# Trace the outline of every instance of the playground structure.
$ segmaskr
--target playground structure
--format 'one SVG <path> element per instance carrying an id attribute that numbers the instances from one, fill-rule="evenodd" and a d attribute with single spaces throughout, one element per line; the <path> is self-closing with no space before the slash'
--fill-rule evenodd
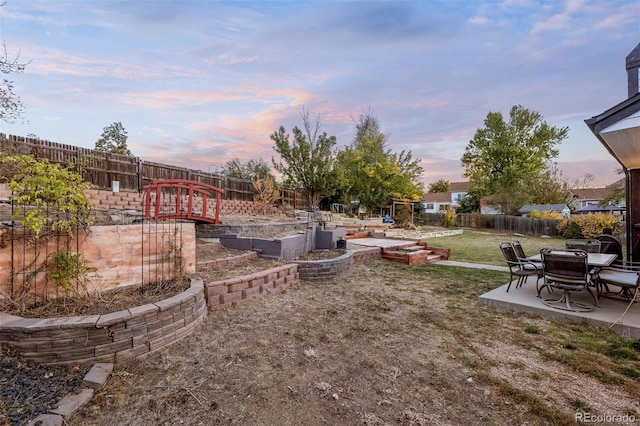
<path id="1" fill-rule="evenodd" d="M 145 218 L 156 220 L 181 219 L 192 220 L 198 223 L 206 223 L 221 224 L 220 218 L 221 196 L 224 192 L 222 189 L 200 182 L 182 179 L 169 179 L 165 180 L 157 180 L 150 184 L 144 186 L 144 214 Z M 215 196 L 214 213 L 213 217 L 207 215 L 209 202 L 213 201 Z"/>

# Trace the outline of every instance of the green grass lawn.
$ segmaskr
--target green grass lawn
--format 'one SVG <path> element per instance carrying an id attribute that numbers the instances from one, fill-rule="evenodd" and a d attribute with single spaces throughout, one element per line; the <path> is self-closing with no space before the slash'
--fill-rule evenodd
<path id="1" fill-rule="evenodd" d="M 546 238 L 530 236 L 515 235 L 511 233 L 501 232 L 494 232 L 470 230 L 464 230 L 464 234 L 442 237 L 432 238 L 424 240 L 431 246 L 451 249 L 451 256 L 450 260 L 475 263 L 479 263 L 495 265 L 505 265 L 505 261 L 499 248 L 499 243 L 508 241 L 519 240 L 528 256 L 539 253 L 541 248 L 563 248 L 565 240 L 561 238 Z"/>

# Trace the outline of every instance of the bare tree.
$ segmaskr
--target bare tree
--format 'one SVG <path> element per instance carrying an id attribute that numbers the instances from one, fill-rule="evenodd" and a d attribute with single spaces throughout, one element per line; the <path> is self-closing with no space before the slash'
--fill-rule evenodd
<path id="1" fill-rule="evenodd" d="M 4 77 L 0 83 L 0 119 L 8 123 L 12 123 L 23 118 L 24 111 L 24 107 L 20 98 L 14 91 L 14 81 Z M 0 59 L 0 72 L 5 75 L 16 73 L 23 73 L 28 63 L 20 62 L 20 52 L 14 57 L 9 55 L 6 45 L 3 40 L 3 50 Z M 3 2 L 0 7 L 4 5 Z"/>

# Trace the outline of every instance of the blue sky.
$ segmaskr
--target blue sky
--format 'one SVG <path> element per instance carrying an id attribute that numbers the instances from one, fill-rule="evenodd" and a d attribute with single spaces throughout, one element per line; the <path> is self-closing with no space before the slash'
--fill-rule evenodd
<path id="1" fill-rule="evenodd" d="M 460 157 L 489 112 L 502 112 L 507 118 L 510 107 L 517 104 L 539 112 L 549 124 L 570 128 L 569 138 L 560 145 L 557 163 L 570 180 L 592 172 L 596 183 L 609 184 L 618 178 L 616 163 L 583 122 L 628 98 L 625 58 L 640 41 L 640 1 L 548 1 L 526 0 L 482 1 L 280 1 L 270 2 L 158 1 L 49 1 L 9 0 L 0 10 L 0 34 L 10 55 L 30 62 L 24 74 L 11 74 L 26 109 L 26 123 L 0 124 L 2 133 L 33 135 L 56 142 L 92 148 L 105 127 L 120 120 L 127 131 L 130 150 L 141 159 L 212 171 L 231 159 L 265 159 L 268 163 L 275 154 L 270 136 L 281 124 L 290 132 L 294 125 L 302 127 L 301 108 L 321 117 L 324 132 L 336 136 L 340 147 L 350 144 L 355 134 L 354 118 L 369 110 L 377 117 L 393 151 L 410 150 L 422 163 L 425 184 L 440 179 L 463 181 Z"/>

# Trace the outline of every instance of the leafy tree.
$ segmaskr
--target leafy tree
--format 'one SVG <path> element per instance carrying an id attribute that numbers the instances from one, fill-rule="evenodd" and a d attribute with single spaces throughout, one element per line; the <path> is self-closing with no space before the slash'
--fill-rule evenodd
<path id="1" fill-rule="evenodd" d="M 21 172 L 13 176 L 9 186 L 12 191 L 11 199 L 19 206 L 29 206 L 17 210 L 12 216 L 13 221 L 21 217 L 21 223 L 28 229 L 33 232 L 34 238 L 38 239 L 48 226 L 54 232 L 64 232 L 72 237 L 77 226 L 84 228 L 91 224 L 92 205 L 83 192 L 90 187 L 89 183 L 83 180 L 81 175 L 72 170 L 50 162 L 46 159 L 36 160 L 32 157 L 27 155 L 16 155 L 2 158 L 0 163 L 12 163 L 18 166 Z"/>
<path id="2" fill-rule="evenodd" d="M 269 137 L 275 142 L 274 149 L 281 157 L 280 161 L 272 160 L 274 168 L 283 175 L 284 184 L 302 192 L 306 196 L 310 209 L 317 207 L 322 198 L 333 194 L 335 187 L 335 179 L 333 169 L 334 158 L 331 150 L 337 142 L 335 136 L 328 136 L 326 132 L 321 132 L 321 122 L 318 116 L 313 124 L 307 110 L 303 109 L 301 114 L 304 131 L 297 127 L 293 127 L 293 142 L 289 140 L 290 136 L 282 126 Z"/>
<path id="3" fill-rule="evenodd" d="M 478 196 L 474 193 L 471 192 L 466 194 L 463 198 L 459 200 L 459 207 L 455 210 L 459 213 L 465 213 L 480 212 L 480 200 Z"/>
<path id="4" fill-rule="evenodd" d="M 539 181 L 548 161 L 559 154 L 555 146 L 568 136 L 568 128 L 558 128 L 548 125 L 539 113 L 520 106 L 513 106 L 510 111 L 509 121 L 505 122 L 501 112 L 490 112 L 484 122 L 485 127 L 476 131 L 473 139 L 469 142 L 461 159 L 465 171 L 464 176 L 471 180 L 476 191 L 482 196 L 489 195 L 495 196 L 503 213 L 515 213 L 532 198 L 532 189 Z"/>
<path id="5" fill-rule="evenodd" d="M 569 204 L 572 198 L 568 182 L 561 171 L 554 162 L 548 162 L 546 169 L 540 175 L 538 180 L 532 188 L 532 203 L 537 204 Z"/>
<path id="6" fill-rule="evenodd" d="M 265 180 L 269 178 L 275 181 L 275 177 L 271 173 L 270 169 L 267 163 L 261 158 L 258 160 L 251 160 L 244 162 L 238 158 L 234 158 L 234 159 L 227 161 L 221 170 L 221 174 L 230 177 L 254 181 L 257 180 Z"/>
<path id="7" fill-rule="evenodd" d="M 103 132 L 100 138 L 95 142 L 95 150 L 100 151 L 130 156 L 132 154 L 127 145 L 127 141 L 128 137 L 125 129 L 121 122 L 115 122 L 110 125 L 103 128 Z"/>
<path id="8" fill-rule="evenodd" d="M 431 193 L 444 193 L 449 192 L 450 188 L 450 184 L 449 181 L 443 179 L 439 179 L 439 180 L 430 184 L 429 183 L 428 192 Z"/>
<path id="9" fill-rule="evenodd" d="M 11 199 L 17 207 L 11 216 L 11 220 L 18 221 L 24 228 L 24 232 L 12 233 L 12 244 L 16 244 L 15 238 L 23 238 L 25 244 L 33 245 L 35 252 L 26 262 L 21 262 L 12 273 L 17 277 L 21 277 L 21 283 L 11 289 L 5 299 L 24 312 L 27 300 L 33 300 L 30 296 L 33 284 L 38 276 L 42 272 L 65 292 L 71 290 L 71 282 L 79 282 L 91 269 L 85 265 L 81 255 L 68 253 L 72 240 L 78 237 L 79 231 L 86 231 L 92 222 L 92 206 L 84 192 L 90 185 L 80 174 L 68 168 L 64 168 L 45 159 L 37 160 L 29 155 L 10 155 L 0 158 L 0 163 L 5 165 L 11 163 L 20 170 L 12 176 L 9 186 L 12 192 Z M 60 235 L 64 238 L 55 246 L 59 249 L 66 246 L 67 252 L 49 252 L 50 246 L 47 242 L 52 238 Z M 43 265 L 39 265 L 39 255 L 46 250 L 48 255 Z"/>
<path id="10" fill-rule="evenodd" d="M 361 114 L 356 123 L 356 135 L 351 145 L 338 153 L 336 160 L 336 173 L 338 177 L 339 186 L 342 190 L 347 201 L 356 200 L 370 212 L 377 207 L 388 205 L 391 199 L 407 199 L 413 201 L 419 201 L 422 196 L 423 188 L 419 179 L 423 171 L 419 164 L 420 160 L 414 160 L 410 151 L 403 151 L 398 154 L 391 151 L 387 146 L 387 136 L 381 132 L 377 119 L 371 113 Z"/>

